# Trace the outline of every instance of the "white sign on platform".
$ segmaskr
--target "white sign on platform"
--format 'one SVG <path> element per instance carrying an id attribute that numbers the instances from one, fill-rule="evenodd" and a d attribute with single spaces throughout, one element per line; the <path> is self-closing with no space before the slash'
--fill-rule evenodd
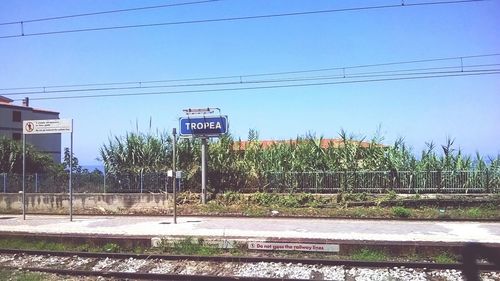
<path id="1" fill-rule="evenodd" d="M 73 157 L 73 119 L 47 119 L 45 120 L 23 120 L 23 162 L 22 183 L 22 204 L 23 220 L 27 219 L 26 218 L 26 197 L 25 182 L 26 164 L 25 166 L 26 151 L 25 147 L 26 143 L 26 135 L 33 134 L 49 134 L 66 133 L 70 133 L 70 157 Z M 70 161 L 69 168 L 69 180 L 68 184 L 69 190 L 69 196 L 70 202 L 69 207 L 70 221 L 73 221 L 73 200 L 72 177 L 72 161 Z"/>
<path id="2" fill-rule="evenodd" d="M 249 241 L 248 244 L 248 249 L 255 250 L 262 250 L 285 251 L 299 251 L 322 252 L 339 252 L 339 244 L 323 244 L 301 243 L 288 243 L 266 242 L 261 242 Z"/>
<path id="3" fill-rule="evenodd" d="M 46 120 L 27 120 L 23 121 L 23 134 L 41 134 L 62 133 L 71 133 L 73 128 L 72 123 L 72 119 L 50 119 Z"/>

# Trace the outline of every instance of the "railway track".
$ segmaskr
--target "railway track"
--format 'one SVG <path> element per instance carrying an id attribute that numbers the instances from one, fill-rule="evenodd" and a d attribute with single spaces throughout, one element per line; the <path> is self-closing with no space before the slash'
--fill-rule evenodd
<path id="1" fill-rule="evenodd" d="M 74 276 L 100 276 L 110 278 L 136 280 L 284 280 L 371 280 L 370 275 L 379 276 L 386 276 L 388 280 L 432 280 L 460 280 L 462 264 L 447 264 L 423 262 L 375 262 L 343 260 L 281 258 L 258 257 L 200 256 L 112 253 L 64 252 L 0 249 L 0 267 L 11 270 L 18 269 Z M 500 270 L 489 264 L 482 263 L 478 265 L 484 280 L 500 280 Z"/>

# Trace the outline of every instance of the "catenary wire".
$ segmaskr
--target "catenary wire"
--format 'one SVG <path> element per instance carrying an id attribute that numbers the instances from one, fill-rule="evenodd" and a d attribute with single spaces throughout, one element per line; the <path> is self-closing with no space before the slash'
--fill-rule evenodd
<path id="1" fill-rule="evenodd" d="M 500 69 L 496 70 L 497 71 L 478 73 L 462 73 L 439 75 L 418 76 L 410 77 L 399 77 L 391 78 L 369 79 L 361 80 L 339 81 L 333 82 L 311 83 L 278 85 L 251 87 L 228 88 L 208 89 L 173 91 L 150 92 L 111 94 L 81 95 L 31 98 L 31 100 L 50 100 L 73 99 L 93 98 L 116 97 L 142 96 L 151 95 L 183 94 L 192 93 L 222 92 L 235 91 L 269 89 L 286 88 L 300 87 L 321 86 L 344 84 L 349 84 L 394 81 L 412 80 L 423 79 L 442 78 L 453 77 L 470 76 L 491 75 L 500 74 Z M 20 101 L 23 99 L 18 99 L 14 101 Z"/>
<path id="2" fill-rule="evenodd" d="M 404 75 L 404 72 L 416 71 L 433 70 L 457 69 L 461 69 L 481 67 L 486 67 L 499 66 L 500 63 L 494 63 L 490 64 L 465 65 L 461 66 L 461 65 L 448 66 L 438 67 L 416 68 L 410 69 L 386 70 L 382 71 L 357 72 L 348 72 L 342 73 L 341 77 L 344 78 L 354 77 L 360 75 L 378 74 L 403 73 L 397 75 Z M 324 75 L 320 76 L 309 76 L 304 78 L 326 78 L 331 77 L 330 75 Z M 302 78 L 304 77 L 296 77 L 298 78 Z M 266 81 L 272 81 L 271 79 Z"/>
<path id="3" fill-rule="evenodd" d="M 321 72 L 337 70 L 348 70 L 352 69 L 400 65 L 442 61 L 451 60 L 459 60 L 477 58 L 483 58 L 487 57 L 500 56 L 500 53 L 493 53 L 489 54 L 484 54 L 461 56 L 437 58 L 413 60 L 372 64 L 366 64 L 350 66 L 325 68 L 277 72 L 273 72 L 242 75 L 218 76 L 195 78 L 173 79 L 159 80 L 137 81 L 100 83 L 75 84 L 42 86 L 20 87 L 1 88 L 0 91 L 26 90 L 39 89 L 61 88 L 78 87 L 107 86 L 119 85 L 142 84 L 162 83 L 177 82 L 198 81 L 211 80 L 232 79 L 236 78 L 240 79 L 252 77 L 273 76 L 289 74 L 311 73 L 316 72 Z"/>
<path id="4" fill-rule="evenodd" d="M 492 1 L 490 0 L 453 0 L 451 1 L 431 2 L 411 3 L 407 3 L 387 5 L 370 6 L 321 10 L 296 12 L 273 14 L 256 15 L 250 16 L 232 17 L 209 19 L 192 20 L 156 23 L 114 26 L 90 28 L 72 29 L 53 31 L 29 33 L 24 33 L 24 30 L 21 34 L 0 36 L 0 39 L 15 38 L 19 37 L 36 36 L 52 35 L 70 33 L 88 32 L 97 31 L 112 30 L 136 28 L 152 27 L 176 25 L 194 24 L 220 22 L 233 21 L 249 20 L 270 18 L 283 17 L 300 16 L 318 14 L 355 11 L 370 10 L 394 8 L 436 5 L 441 5 L 456 4 L 477 2 Z"/>
<path id="5" fill-rule="evenodd" d="M 103 11 L 78 14 L 69 15 L 52 17 L 34 19 L 22 20 L 10 22 L 6 22 L 0 23 L 0 26 L 5 25 L 11 25 L 25 23 L 23 24 L 37 22 L 58 20 L 71 18 L 91 16 L 107 14 L 129 12 L 143 10 L 157 9 L 170 7 L 190 5 L 203 4 L 211 2 L 223 1 L 221 0 L 205 0 L 203 1 L 199 1 L 178 3 L 150 6 L 122 9 Z"/>
<path id="6" fill-rule="evenodd" d="M 487 69 L 465 70 L 442 71 L 420 72 L 408 72 L 411 71 L 417 71 L 421 69 L 415 69 L 411 70 L 399 70 L 407 73 L 393 73 L 396 71 L 363 73 L 355 73 L 344 76 L 343 75 L 308 77 L 299 77 L 278 79 L 264 80 L 237 81 L 227 82 L 207 83 L 185 84 L 164 85 L 148 86 L 113 87 L 101 88 L 73 89 L 62 90 L 40 91 L 6 93 L 2 93 L 2 96 L 31 95 L 48 94 L 62 93 L 83 92 L 109 91 L 122 90 L 141 90 L 160 88 L 198 87 L 239 85 L 252 84 L 281 83 L 288 82 L 318 81 L 319 80 L 345 79 L 366 78 L 400 76 L 423 75 L 449 74 L 454 73 L 468 73 L 489 72 L 500 71 L 500 69 Z M 433 68 L 438 69 L 460 68 L 460 67 L 455 66 L 453 67 Z M 476 67 L 480 65 L 463 66 L 466 68 Z M 500 66 L 500 64 L 488 64 L 488 66 Z"/>

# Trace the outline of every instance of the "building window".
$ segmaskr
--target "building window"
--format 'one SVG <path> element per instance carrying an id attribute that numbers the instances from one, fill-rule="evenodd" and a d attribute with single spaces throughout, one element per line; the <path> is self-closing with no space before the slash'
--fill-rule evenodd
<path id="1" fill-rule="evenodd" d="M 12 135 L 12 139 L 16 141 L 20 141 L 22 136 L 21 133 L 13 133 Z"/>
<path id="2" fill-rule="evenodd" d="M 21 115 L 21 111 L 13 111 L 12 117 L 12 121 L 15 122 L 21 122 L 22 120 Z"/>

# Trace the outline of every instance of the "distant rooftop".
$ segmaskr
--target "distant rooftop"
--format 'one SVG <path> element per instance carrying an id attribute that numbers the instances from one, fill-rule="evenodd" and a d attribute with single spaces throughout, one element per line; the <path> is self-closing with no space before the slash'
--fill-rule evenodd
<path id="1" fill-rule="evenodd" d="M 59 112 L 48 110 L 35 108 L 31 107 L 23 102 L 23 105 L 19 105 L 13 104 L 13 100 L 11 99 L 0 95 L 0 106 L 6 107 L 10 107 L 18 109 L 27 109 L 36 112 L 46 113 L 55 114 L 59 114 Z"/>
<path id="2" fill-rule="evenodd" d="M 0 95 L 0 102 L 3 103 L 11 103 L 14 101 L 11 99 Z"/>

